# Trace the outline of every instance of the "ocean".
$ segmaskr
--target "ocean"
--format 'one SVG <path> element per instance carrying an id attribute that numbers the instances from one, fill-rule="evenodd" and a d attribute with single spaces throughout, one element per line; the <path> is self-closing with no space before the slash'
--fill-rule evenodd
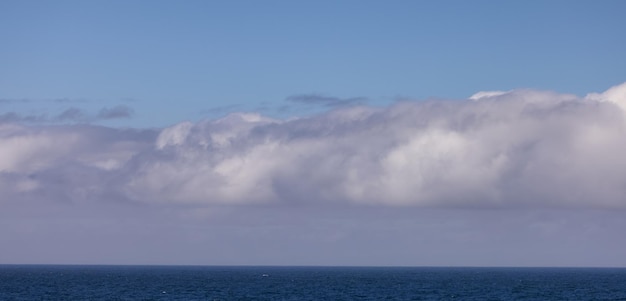
<path id="1" fill-rule="evenodd" d="M 28 265 L 0 265 L 0 300 L 626 300 L 626 269 L 610 268 L 468 268 L 422 267 L 276 267 L 180 266 L 96 266 Z"/>

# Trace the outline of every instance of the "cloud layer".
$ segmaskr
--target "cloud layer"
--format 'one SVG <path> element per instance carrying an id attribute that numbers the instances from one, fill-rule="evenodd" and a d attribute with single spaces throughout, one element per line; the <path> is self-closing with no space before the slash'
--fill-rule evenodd
<path id="1" fill-rule="evenodd" d="M 626 159 L 626 83 L 601 93 L 593 93 L 583 98 L 565 94 L 531 90 L 481 92 L 464 101 L 431 101 L 399 102 L 385 108 L 361 106 L 344 107 L 311 117 L 278 121 L 253 113 L 235 113 L 221 119 L 193 123 L 185 122 L 160 130 L 131 130 L 82 125 L 54 126 L 25 126 L 10 118 L 0 119 L 0 193 L 4 201 L 45 200 L 53 202 L 139 202 L 161 204 L 214 205 L 233 204 L 340 204 L 414 206 L 455 208 L 561 207 L 626 208 Z M 113 109 L 101 112 L 102 118 L 127 116 L 131 111 Z"/>

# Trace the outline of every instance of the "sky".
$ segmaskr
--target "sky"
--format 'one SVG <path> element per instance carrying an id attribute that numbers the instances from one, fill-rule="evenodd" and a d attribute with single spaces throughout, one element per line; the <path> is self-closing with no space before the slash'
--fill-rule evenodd
<path id="1" fill-rule="evenodd" d="M 626 226 L 626 48 L 624 1 L 310 1 L 1 1 L 0 12 L 0 264 L 358 265 L 432 266 L 626 266 L 624 230 Z"/>

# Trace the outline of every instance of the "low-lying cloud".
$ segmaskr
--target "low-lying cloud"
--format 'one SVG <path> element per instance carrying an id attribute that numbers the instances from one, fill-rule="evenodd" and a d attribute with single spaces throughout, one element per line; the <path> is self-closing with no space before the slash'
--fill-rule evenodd
<path id="1" fill-rule="evenodd" d="M 324 204 L 381 205 L 459 208 L 557 207 L 626 208 L 626 159 L 626 83 L 601 93 L 590 94 L 586 97 L 531 90 L 519 90 L 478 93 L 464 101 L 429 101 L 399 102 L 385 108 L 362 106 L 344 107 L 310 117 L 278 121 L 255 113 L 235 113 L 223 118 L 195 123 L 185 122 L 160 130 L 129 130 L 86 125 L 28 126 L 9 120 L 0 124 L 0 193 L 2 201 L 45 200 L 53 202 L 110 202 L 115 201 L 163 204 L 224 205 L 259 204 Z M 125 110 L 106 111 L 108 117 L 123 117 Z"/>

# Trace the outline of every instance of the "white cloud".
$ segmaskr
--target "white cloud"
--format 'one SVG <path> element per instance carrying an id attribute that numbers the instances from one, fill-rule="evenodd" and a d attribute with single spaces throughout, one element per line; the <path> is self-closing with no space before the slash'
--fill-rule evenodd
<path id="1" fill-rule="evenodd" d="M 122 200 L 139 202 L 208 205 L 216 204 L 321 203 L 443 207 L 574 207 L 625 208 L 623 197 L 626 192 L 626 138 L 626 114 L 612 103 L 622 104 L 626 96 L 626 83 L 601 93 L 579 98 L 572 95 L 530 90 L 478 94 L 465 101 L 400 102 L 386 108 L 348 107 L 311 117 L 281 121 L 249 113 L 232 114 L 224 118 L 196 123 L 184 122 L 159 131 L 133 131 L 91 126 L 31 127 L 9 124 L 0 124 L 0 175 L 3 179 L 2 194 L 18 199 L 37 198 L 101 201 Z"/>
<path id="2" fill-rule="evenodd" d="M 83 125 L 77 126 L 24 126 L 12 124 L 0 124 L 0 191 L 3 197 L 0 201 L 45 200 L 62 202 L 71 201 L 108 201 L 105 195 L 117 189 L 116 176 L 129 170 L 129 163 L 134 156 L 152 149 L 156 133 L 148 130 L 122 130 Z"/>
<path id="3" fill-rule="evenodd" d="M 510 92 L 504 91 L 481 91 L 479 92 L 478 92 L 469 97 L 469 99 L 473 100 L 477 100 L 485 98 L 495 97 L 503 95 Z"/>
<path id="4" fill-rule="evenodd" d="M 594 100 L 599 101 L 606 101 L 614 103 L 624 110 L 626 111 L 626 82 L 625 84 L 617 85 L 612 87 L 606 91 L 602 93 L 591 93 L 586 96 L 586 99 Z"/>

